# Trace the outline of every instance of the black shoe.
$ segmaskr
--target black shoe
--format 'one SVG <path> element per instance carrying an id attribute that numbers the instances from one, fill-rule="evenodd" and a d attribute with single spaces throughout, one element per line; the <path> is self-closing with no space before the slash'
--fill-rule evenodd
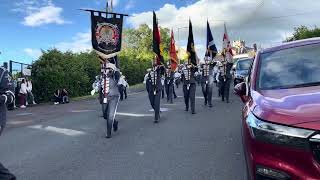
<path id="1" fill-rule="evenodd" d="M 206 102 L 205 100 L 204 105 L 207 106 L 207 101 Z"/>
<path id="2" fill-rule="evenodd" d="M 170 104 L 173 104 L 173 101 L 170 101 Z"/>
<path id="3" fill-rule="evenodd" d="M 193 110 L 192 114 L 196 114 L 195 110 L 194 112 Z"/>
<path id="4" fill-rule="evenodd" d="M 159 120 L 154 120 L 155 125 L 156 124 L 159 123 Z"/>
<path id="5" fill-rule="evenodd" d="M 174 96 L 174 99 L 179 98 L 176 96 Z"/>
<path id="6" fill-rule="evenodd" d="M 213 106 L 214 105 L 210 104 L 209 107 L 212 108 Z"/>
<path id="7" fill-rule="evenodd" d="M 229 103 L 229 100 L 225 101 L 228 103 Z"/>
<path id="8" fill-rule="evenodd" d="M 110 139 L 111 137 L 111 135 L 106 135 L 106 137 L 104 138 Z"/>
<path id="9" fill-rule="evenodd" d="M 186 108 L 185 111 L 188 111 L 188 108 Z"/>
<path id="10" fill-rule="evenodd" d="M 221 100 L 224 101 L 224 99 Z"/>
<path id="11" fill-rule="evenodd" d="M 113 127 L 114 132 L 117 132 L 118 128 L 118 121 L 114 120 Z"/>

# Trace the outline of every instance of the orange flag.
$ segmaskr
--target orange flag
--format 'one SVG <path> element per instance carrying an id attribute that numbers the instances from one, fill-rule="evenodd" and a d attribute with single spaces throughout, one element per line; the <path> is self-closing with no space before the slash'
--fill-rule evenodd
<path id="1" fill-rule="evenodd" d="M 171 31 L 171 35 L 170 50 L 170 54 L 171 66 L 171 70 L 174 71 L 175 71 L 178 65 L 178 59 L 176 50 L 175 45 L 174 35 L 173 31 Z"/>

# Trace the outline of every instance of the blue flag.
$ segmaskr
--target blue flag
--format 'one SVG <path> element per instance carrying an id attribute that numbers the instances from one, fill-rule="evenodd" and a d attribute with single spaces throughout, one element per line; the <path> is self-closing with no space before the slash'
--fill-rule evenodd
<path id="1" fill-rule="evenodd" d="M 211 56 L 212 53 L 212 58 L 214 58 L 215 57 L 217 53 L 217 49 L 215 44 L 214 41 L 212 33 L 210 27 L 208 20 L 207 23 L 207 47 L 206 56 Z"/>

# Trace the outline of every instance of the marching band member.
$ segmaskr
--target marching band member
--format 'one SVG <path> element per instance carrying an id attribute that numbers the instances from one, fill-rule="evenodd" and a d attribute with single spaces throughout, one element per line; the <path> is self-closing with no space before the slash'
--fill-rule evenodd
<path id="1" fill-rule="evenodd" d="M 160 104 L 161 94 L 163 89 L 162 80 L 162 76 L 164 75 L 165 71 L 165 69 L 163 65 L 158 65 L 160 64 L 153 63 L 153 67 L 151 71 L 149 72 L 148 77 L 147 83 L 149 83 L 149 85 L 147 85 L 148 89 L 148 94 L 150 102 L 151 105 L 154 110 L 155 114 L 155 118 L 154 123 L 158 123 L 160 118 Z"/>
<path id="2" fill-rule="evenodd" d="M 209 104 L 209 107 L 212 107 L 212 94 L 214 79 L 213 69 L 216 64 L 216 62 L 213 62 L 211 58 L 209 57 L 205 57 L 205 60 L 204 65 L 203 63 L 201 67 L 202 71 L 202 75 L 201 82 L 203 95 L 205 100 L 204 104 L 206 105 Z"/>
<path id="3" fill-rule="evenodd" d="M 1 67 L 0 68 L 0 136 L 4 129 L 5 128 L 7 119 L 6 118 L 7 109 L 7 105 L 13 103 L 15 99 L 15 95 L 14 94 L 10 89 L 12 89 L 12 85 L 11 78 L 9 75 L 8 71 L 5 68 Z M 16 177 L 12 174 L 10 173 L 8 169 L 6 169 L 0 162 L 0 179 L 7 180 L 16 180 Z"/>
<path id="4" fill-rule="evenodd" d="M 188 64 L 186 63 L 182 70 L 183 88 L 184 97 L 186 109 L 184 110 L 188 111 L 189 109 L 189 102 L 190 100 L 192 114 L 196 114 L 195 109 L 195 101 L 196 85 L 196 81 L 195 72 L 197 72 L 198 68 L 192 64 Z"/>

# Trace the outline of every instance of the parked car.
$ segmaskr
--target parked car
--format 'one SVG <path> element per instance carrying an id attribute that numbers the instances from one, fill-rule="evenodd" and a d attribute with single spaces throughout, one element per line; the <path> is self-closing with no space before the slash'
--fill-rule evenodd
<path id="1" fill-rule="evenodd" d="M 242 58 L 244 59 L 239 59 L 234 66 L 234 70 L 233 68 L 234 74 L 234 86 L 235 86 L 239 83 L 244 82 L 245 79 L 248 75 L 249 70 L 253 62 L 253 59 L 251 58 Z"/>
<path id="2" fill-rule="evenodd" d="M 267 179 L 276 180 L 303 180 L 320 179 L 320 38 L 315 38 L 288 43 L 258 52 L 247 81 L 239 84 L 235 88 L 235 93 L 240 96 L 244 104 L 242 116 L 242 136 L 248 172 L 249 179 L 254 180 L 263 180 Z"/>
<path id="3" fill-rule="evenodd" d="M 233 63 L 235 63 L 239 60 L 245 58 L 249 58 L 250 57 L 249 54 L 239 54 L 234 56 L 233 57 Z"/>

